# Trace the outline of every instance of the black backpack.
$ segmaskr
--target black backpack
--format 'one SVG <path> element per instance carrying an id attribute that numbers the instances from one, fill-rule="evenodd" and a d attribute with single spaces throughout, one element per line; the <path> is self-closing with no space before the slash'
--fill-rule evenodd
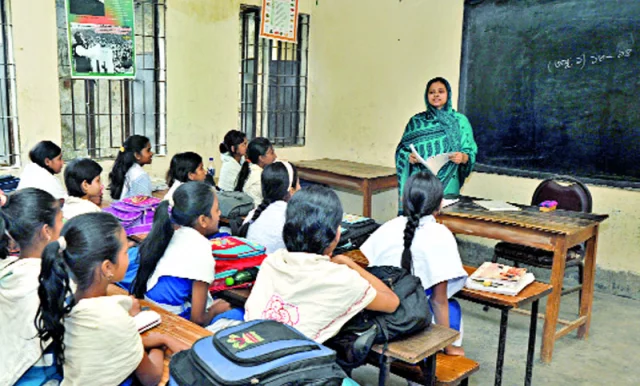
<path id="1" fill-rule="evenodd" d="M 337 350 L 339 364 L 348 371 L 363 364 L 369 351 L 374 344 L 384 344 L 386 349 L 386 344 L 391 341 L 411 335 L 428 328 L 431 323 L 432 316 L 425 291 L 418 277 L 410 274 L 405 269 L 389 266 L 376 266 L 365 268 L 369 272 L 381 280 L 394 291 L 400 300 L 400 304 L 395 312 L 391 314 L 367 310 L 363 310 L 344 325 L 338 335 L 324 344 Z M 365 347 L 354 347 L 359 337 L 365 332 L 370 335 L 375 332 L 374 338 L 367 340 Z"/>

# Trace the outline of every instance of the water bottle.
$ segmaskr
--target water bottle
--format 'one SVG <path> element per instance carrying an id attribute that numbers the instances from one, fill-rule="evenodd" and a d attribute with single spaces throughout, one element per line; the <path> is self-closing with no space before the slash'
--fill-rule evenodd
<path id="1" fill-rule="evenodd" d="M 215 173 L 215 169 L 214 158 L 210 156 L 207 168 L 207 172 L 205 178 L 205 182 L 212 186 L 215 186 L 215 179 L 214 181 Z"/>
<path id="2" fill-rule="evenodd" d="M 232 276 L 225 279 L 225 285 L 230 286 L 238 285 L 250 282 L 255 281 L 258 273 L 258 267 L 252 267 L 240 271 L 236 273 Z"/>

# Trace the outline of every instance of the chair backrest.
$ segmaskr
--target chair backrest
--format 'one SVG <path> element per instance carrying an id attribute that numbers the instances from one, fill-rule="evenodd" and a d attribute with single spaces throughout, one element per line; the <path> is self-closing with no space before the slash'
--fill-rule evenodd
<path id="1" fill-rule="evenodd" d="M 592 210 L 592 197 L 588 188 L 580 181 L 572 177 L 562 175 L 558 175 L 544 180 L 537 187 L 533 195 L 531 204 L 535 206 L 546 200 L 554 200 L 558 202 L 558 209 L 578 211 L 590 213 Z M 568 186 L 557 182 L 569 182 Z"/>

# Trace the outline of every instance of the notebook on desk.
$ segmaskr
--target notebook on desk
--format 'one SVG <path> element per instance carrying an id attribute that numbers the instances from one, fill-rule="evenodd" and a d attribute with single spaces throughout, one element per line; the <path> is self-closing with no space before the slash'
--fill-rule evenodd
<path id="1" fill-rule="evenodd" d="M 520 211 L 521 208 L 502 201 L 490 200 L 477 200 L 473 202 L 479 206 L 487 210 L 492 211 Z"/>

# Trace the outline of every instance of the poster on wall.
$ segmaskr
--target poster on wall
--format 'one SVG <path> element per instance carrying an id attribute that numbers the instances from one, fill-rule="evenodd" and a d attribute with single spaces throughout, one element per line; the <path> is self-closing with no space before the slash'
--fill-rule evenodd
<path id="1" fill-rule="evenodd" d="M 262 0 L 262 12 L 260 33 L 260 37 L 296 43 L 297 39 L 298 15 L 298 0 Z"/>
<path id="2" fill-rule="evenodd" d="M 134 33 L 135 17 L 133 0 L 66 0 L 68 43 L 68 47 L 72 78 L 135 78 L 135 44 Z"/>

